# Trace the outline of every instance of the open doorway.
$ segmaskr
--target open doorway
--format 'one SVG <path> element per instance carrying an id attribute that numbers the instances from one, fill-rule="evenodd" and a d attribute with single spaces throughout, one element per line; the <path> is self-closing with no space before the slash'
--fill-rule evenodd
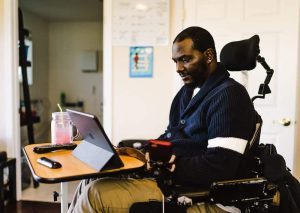
<path id="1" fill-rule="evenodd" d="M 65 108 L 69 108 L 94 114 L 102 121 L 103 83 L 102 77 L 103 23 L 103 2 L 100 0 L 46 0 L 42 1 L 38 0 L 19 0 L 19 6 L 22 10 L 24 21 L 24 26 L 29 32 L 28 40 L 32 43 L 32 83 L 29 87 L 31 100 L 31 106 L 33 111 L 39 118 L 39 122 L 34 124 L 34 135 L 36 143 L 41 143 L 50 142 L 50 129 L 51 113 L 58 110 L 57 103 L 59 103 Z M 59 185 L 51 184 L 41 184 L 36 188 L 33 187 L 32 181 L 22 170 L 22 200 L 29 200 L 52 201 L 52 191 L 59 191 Z M 27 128 L 21 127 L 21 148 L 28 144 L 27 135 Z M 73 193 L 72 186 L 77 184 L 71 184 L 69 192 Z M 20 93 L 21 98 L 20 102 L 22 106 L 22 89 Z"/>

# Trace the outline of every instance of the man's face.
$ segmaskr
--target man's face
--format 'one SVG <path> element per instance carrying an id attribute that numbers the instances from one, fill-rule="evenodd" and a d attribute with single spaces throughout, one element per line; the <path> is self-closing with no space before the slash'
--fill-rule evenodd
<path id="1" fill-rule="evenodd" d="M 176 68 L 177 72 L 181 77 L 184 83 L 184 84 L 194 86 L 202 86 L 203 82 L 206 80 L 208 73 L 207 62 L 206 64 L 207 57 L 201 52 L 200 51 L 193 48 L 193 42 L 192 40 L 188 38 L 189 39 L 184 39 L 183 41 L 177 42 L 174 43 L 172 49 L 172 58 L 173 60 L 176 64 Z"/>

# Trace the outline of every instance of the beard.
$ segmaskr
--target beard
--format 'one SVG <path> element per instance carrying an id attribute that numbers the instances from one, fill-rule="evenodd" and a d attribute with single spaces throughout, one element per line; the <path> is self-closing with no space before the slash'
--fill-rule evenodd
<path id="1" fill-rule="evenodd" d="M 205 62 L 199 62 L 195 68 L 196 69 L 190 69 L 192 70 L 185 72 L 187 73 L 186 78 L 184 82 L 187 86 L 188 85 L 195 87 L 201 87 L 208 77 L 209 73 L 208 66 Z"/>

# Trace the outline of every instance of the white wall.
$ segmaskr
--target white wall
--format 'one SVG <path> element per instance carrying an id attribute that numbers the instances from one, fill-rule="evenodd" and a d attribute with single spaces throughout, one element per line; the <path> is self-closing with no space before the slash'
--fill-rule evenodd
<path id="1" fill-rule="evenodd" d="M 102 72 L 90 73 L 83 73 L 80 69 L 80 52 L 86 50 L 102 50 L 102 25 L 98 22 L 52 22 L 49 26 L 49 96 L 51 104 L 51 111 L 57 111 L 57 107 L 56 105 L 60 100 L 60 95 L 63 91 L 66 95 L 67 102 L 72 102 L 83 101 L 85 111 L 96 115 L 102 117 L 101 111 L 102 93 Z"/>
<path id="2" fill-rule="evenodd" d="M 165 47 L 154 47 L 154 63 L 153 78 L 129 78 L 129 47 L 115 47 L 113 50 L 113 128 L 113 141 L 115 143 L 123 139 L 134 138 L 156 138 L 164 131 L 168 122 L 168 116 L 172 95 L 172 69 L 170 64 L 171 58 L 169 46 Z"/>
<path id="3" fill-rule="evenodd" d="M 115 145 L 122 139 L 137 138 L 147 139 L 156 138 L 165 131 L 168 123 L 168 118 L 170 107 L 174 94 L 174 75 L 179 79 L 175 71 L 175 67 L 171 57 L 171 46 L 174 36 L 181 30 L 182 22 L 182 13 L 181 1 L 170 0 L 170 25 L 169 46 L 154 46 L 154 65 L 152 78 L 129 78 L 129 47 L 121 47 L 116 46 L 113 48 L 112 59 L 112 126 L 112 140 Z"/>

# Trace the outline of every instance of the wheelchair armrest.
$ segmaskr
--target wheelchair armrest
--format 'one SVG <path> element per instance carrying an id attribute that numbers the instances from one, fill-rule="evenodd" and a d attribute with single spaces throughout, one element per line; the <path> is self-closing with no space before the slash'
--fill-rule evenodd
<path id="1" fill-rule="evenodd" d="M 210 197 L 211 201 L 225 205 L 229 205 L 242 206 L 247 205 L 250 203 L 263 201 L 266 202 L 271 203 L 276 193 L 277 189 L 277 185 L 271 183 L 264 178 L 251 178 L 247 179 L 242 179 L 229 181 L 225 181 L 217 182 L 212 184 L 210 190 Z"/>
<path id="2" fill-rule="evenodd" d="M 274 195 L 276 194 L 277 186 L 269 182 L 264 178 L 251 178 L 247 179 L 241 179 L 226 181 L 214 182 L 210 187 L 184 186 L 175 186 L 172 191 L 176 198 L 183 196 L 189 197 L 195 202 L 204 202 L 208 201 L 225 205 L 243 206 L 256 201 L 259 202 L 262 200 L 268 202 L 272 202 Z"/>

